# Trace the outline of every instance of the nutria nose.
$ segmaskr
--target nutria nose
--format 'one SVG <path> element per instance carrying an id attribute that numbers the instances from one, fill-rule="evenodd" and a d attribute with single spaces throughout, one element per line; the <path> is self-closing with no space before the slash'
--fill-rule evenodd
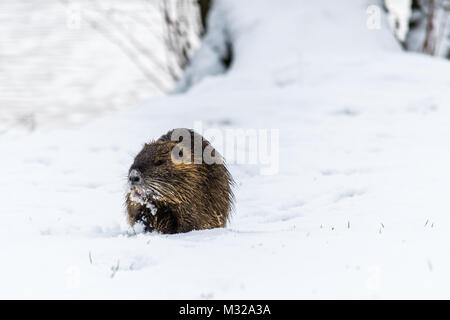
<path id="1" fill-rule="evenodd" d="M 132 185 L 136 185 L 142 182 L 140 181 L 142 180 L 140 172 L 134 169 L 130 171 L 129 177 L 129 181 Z"/>

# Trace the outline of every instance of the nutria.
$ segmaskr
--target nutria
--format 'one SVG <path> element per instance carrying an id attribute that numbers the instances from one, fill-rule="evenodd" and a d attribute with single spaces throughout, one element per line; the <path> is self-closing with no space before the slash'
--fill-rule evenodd
<path id="1" fill-rule="evenodd" d="M 128 181 L 129 189 L 126 196 L 126 207 L 128 215 L 128 221 L 132 227 L 137 222 L 142 222 L 146 231 L 156 231 L 169 234 L 221 227 L 225 227 L 232 210 L 234 196 L 231 188 L 234 183 L 221 155 L 213 148 L 209 142 L 200 135 L 189 129 L 175 129 L 162 136 L 156 141 L 146 144 L 137 156 L 129 170 Z"/>

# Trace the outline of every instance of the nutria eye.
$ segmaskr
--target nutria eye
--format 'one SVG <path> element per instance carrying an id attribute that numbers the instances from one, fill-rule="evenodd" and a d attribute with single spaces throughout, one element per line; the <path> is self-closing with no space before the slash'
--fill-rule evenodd
<path id="1" fill-rule="evenodd" d="M 183 152 L 181 149 L 179 152 L 179 157 L 183 157 Z"/>
<path id="2" fill-rule="evenodd" d="M 155 166 L 159 166 L 163 164 L 165 162 L 162 160 L 158 160 L 155 162 L 154 163 Z"/>

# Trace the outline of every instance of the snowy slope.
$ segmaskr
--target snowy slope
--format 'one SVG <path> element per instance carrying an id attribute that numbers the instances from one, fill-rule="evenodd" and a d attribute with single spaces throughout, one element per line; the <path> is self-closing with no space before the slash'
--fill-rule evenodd
<path id="1" fill-rule="evenodd" d="M 206 78 L 187 93 L 149 100 L 138 109 L 104 117 L 77 129 L 41 131 L 28 135 L 9 132 L 0 136 L 1 170 L 0 201 L 0 298 L 276 298 L 448 298 L 450 255 L 449 139 L 450 133 L 450 65 L 447 61 L 401 52 L 383 19 L 381 30 L 369 30 L 366 26 L 368 1 L 337 2 L 323 1 L 253 1 L 222 0 L 223 20 L 232 22 L 228 31 L 233 41 L 236 59 L 230 71 L 223 75 Z M 195 121 L 202 121 L 203 128 L 274 128 L 280 130 L 280 169 L 278 175 L 260 176 L 259 166 L 230 164 L 230 169 L 237 182 L 235 214 L 227 228 L 176 235 L 144 234 L 133 235 L 127 227 L 123 205 L 124 184 L 128 168 L 143 143 L 177 127 L 192 127 Z"/>

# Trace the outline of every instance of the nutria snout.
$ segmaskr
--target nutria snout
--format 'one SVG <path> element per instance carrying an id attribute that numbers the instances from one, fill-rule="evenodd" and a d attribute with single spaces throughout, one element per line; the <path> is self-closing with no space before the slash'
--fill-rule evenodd
<path id="1" fill-rule="evenodd" d="M 200 135 L 189 129 L 174 129 L 153 142 L 147 143 L 136 157 L 129 170 L 128 179 L 128 189 L 126 197 L 126 207 L 128 215 L 128 221 L 132 227 L 137 222 L 143 222 L 146 232 L 155 230 L 162 233 L 177 233 L 221 227 L 225 226 L 232 210 L 234 197 L 232 190 L 233 180 L 225 164 L 223 157 Z"/>

